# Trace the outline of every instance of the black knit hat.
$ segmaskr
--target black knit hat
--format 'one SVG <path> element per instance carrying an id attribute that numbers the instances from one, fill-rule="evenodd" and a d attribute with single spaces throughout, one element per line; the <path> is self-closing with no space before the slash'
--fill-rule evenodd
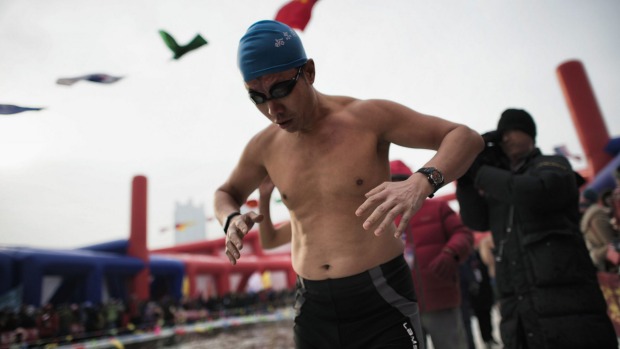
<path id="1" fill-rule="evenodd" d="M 530 114 L 524 110 L 520 109 L 506 109 L 501 115 L 500 119 L 498 123 L 497 130 L 500 135 L 504 132 L 510 130 L 519 130 L 524 132 L 529 135 L 535 140 L 536 136 L 536 126 L 534 121 Z"/>

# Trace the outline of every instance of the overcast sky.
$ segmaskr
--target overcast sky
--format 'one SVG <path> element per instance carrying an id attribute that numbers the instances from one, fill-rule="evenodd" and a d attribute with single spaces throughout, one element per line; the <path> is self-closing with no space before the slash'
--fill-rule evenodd
<path id="1" fill-rule="evenodd" d="M 175 202 L 205 204 L 206 216 L 212 216 L 213 192 L 229 174 L 248 139 L 269 123 L 247 98 L 236 64 L 237 42 L 249 25 L 260 19 L 272 19 L 284 0 L 175 0 L 0 0 L 0 103 L 46 108 L 42 111 L 0 116 L 0 243 L 40 247 L 70 248 L 127 237 L 129 232 L 131 178 L 139 173 L 148 177 L 150 248 L 172 245 Z M 571 59 L 583 61 L 611 136 L 620 135 L 620 20 L 620 2 L 613 0 L 427 1 L 411 0 L 320 0 L 314 8 L 312 19 L 302 35 L 308 55 L 316 60 L 316 88 L 325 93 L 394 100 L 421 112 L 464 123 L 481 133 L 495 128 L 500 113 L 511 106 L 528 110 L 538 123 L 537 145 L 548 154 L 556 145 L 566 144 L 573 153 L 583 154 L 555 73 L 557 66 Z M 210 43 L 176 61 L 159 36 L 158 29 L 165 29 L 183 44 L 199 33 Z M 125 76 L 120 82 L 108 86 L 81 81 L 70 87 L 55 84 L 56 79 L 92 73 Z M 390 155 L 416 168 L 430 158 L 431 152 L 393 147 Z M 219 225 L 213 221 L 208 227 L 210 237 L 221 237 Z M 287 215 L 281 204 L 274 203 L 276 219 Z M 578 170 L 586 164 L 572 162 Z"/>

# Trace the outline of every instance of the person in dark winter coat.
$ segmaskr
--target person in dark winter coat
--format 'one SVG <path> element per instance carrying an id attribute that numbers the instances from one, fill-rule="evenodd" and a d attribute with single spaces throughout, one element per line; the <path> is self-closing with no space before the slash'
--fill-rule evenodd
<path id="1" fill-rule="evenodd" d="M 598 284 L 594 267 L 579 229 L 578 194 L 577 178 L 567 159 L 561 156 L 545 156 L 535 146 L 536 126 L 531 116 L 525 110 L 509 109 L 502 113 L 497 130 L 484 134 L 487 147 L 478 157 L 466 175 L 458 180 L 457 193 L 461 216 L 465 224 L 477 231 L 491 230 L 495 244 L 496 283 L 501 317 L 500 332 L 506 349 L 560 349 L 579 348 L 616 349 L 618 345 L 614 329 L 606 311 L 606 303 Z"/>
<path id="2" fill-rule="evenodd" d="M 415 259 L 412 270 L 414 283 L 420 309 L 423 331 L 431 337 L 434 349 L 467 349 L 467 338 L 461 314 L 461 296 L 459 278 L 459 265 L 465 262 L 473 251 L 473 232 L 462 223 L 457 213 L 452 210 L 446 201 L 430 199 L 425 201 L 416 215 L 412 217 L 405 231 L 406 248 L 413 248 Z M 398 159 L 390 162 L 391 177 L 393 181 L 407 180 L 412 173 L 411 169 Z M 396 224 L 400 223 L 400 215 L 396 220 Z"/>

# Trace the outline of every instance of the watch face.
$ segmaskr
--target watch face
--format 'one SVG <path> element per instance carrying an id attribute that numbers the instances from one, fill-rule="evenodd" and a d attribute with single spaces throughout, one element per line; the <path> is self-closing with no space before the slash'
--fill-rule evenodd
<path id="1" fill-rule="evenodd" d="M 443 182 L 443 178 L 442 174 L 438 171 L 437 170 L 433 170 L 430 174 L 430 177 L 436 185 L 440 184 Z"/>
<path id="2" fill-rule="evenodd" d="M 441 187 L 443 186 L 444 182 L 444 178 L 441 172 L 435 168 L 433 167 L 430 167 L 426 168 L 421 168 L 415 172 L 421 172 L 422 173 L 426 175 L 428 180 L 434 188 L 434 192 L 429 195 L 429 199 L 433 197 L 435 192 Z"/>

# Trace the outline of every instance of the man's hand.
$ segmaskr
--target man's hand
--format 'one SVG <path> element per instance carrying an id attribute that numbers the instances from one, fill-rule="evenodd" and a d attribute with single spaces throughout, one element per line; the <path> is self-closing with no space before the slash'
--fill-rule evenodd
<path id="1" fill-rule="evenodd" d="M 420 174 L 413 174 L 408 180 L 397 182 L 385 182 L 373 189 L 365 195 L 367 200 L 355 211 L 356 216 L 361 216 L 368 210 L 375 206 L 374 210 L 363 224 L 363 228 L 367 230 L 380 223 L 373 233 L 378 236 L 387 230 L 389 225 L 393 224 L 396 217 L 402 214 L 401 220 L 395 232 L 394 237 L 400 238 L 408 224 L 411 217 L 419 210 L 427 196 L 431 193 L 433 189 L 425 176 Z"/>
<path id="2" fill-rule="evenodd" d="M 231 222 L 226 233 L 226 237 L 225 252 L 232 265 L 235 265 L 237 260 L 240 258 L 240 251 L 243 246 L 243 238 L 251 229 L 255 223 L 259 223 L 263 220 L 264 216 L 251 211 L 251 212 L 234 217 Z"/>

